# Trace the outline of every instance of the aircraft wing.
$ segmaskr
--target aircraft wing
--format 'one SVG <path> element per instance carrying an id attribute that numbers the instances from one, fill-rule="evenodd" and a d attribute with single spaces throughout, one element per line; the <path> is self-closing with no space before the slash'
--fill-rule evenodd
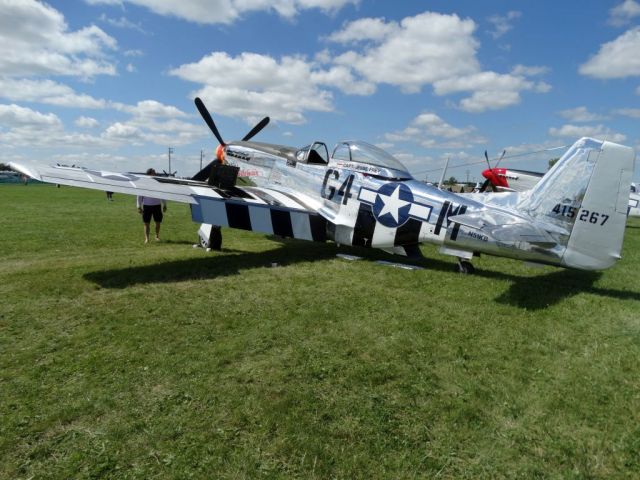
<path id="1" fill-rule="evenodd" d="M 291 191 L 280 191 L 274 188 L 250 187 L 235 187 L 224 189 L 210 186 L 203 182 L 169 177 L 159 177 L 128 173 L 118 173 L 75 167 L 57 166 L 43 166 L 11 162 L 11 168 L 43 182 L 140 196 L 144 196 L 190 204 L 192 219 L 196 222 L 254 231 L 288 237 L 319 241 L 326 240 L 326 219 L 319 214 L 302 195 L 297 195 Z"/>
<path id="2" fill-rule="evenodd" d="M 524 241 L 542 246 L 547 245 L 555 245 L 558 241 L 550 234 L 570 235 L 569 231 L 557 225 L 546 222 L 541 222 L 540 220 L 507 211 L 490 209 L 485 209 L 479 211 L 453 216 L 448 220 L 473 229 L 478 230 L 498 241 L 504 243 L 513 243 Z"/>
<path id="3" fill-rule="evenodd" d="M 128 194 L 144 196 L 187 203 L 195 203 L 188 188 L 173 185 L 159 181 L 161 177 L 155 177 L 137 174 L 108 172 L 76 167 L 35 165 L 12 162 L 8 165 L 13 169 L 42 182 Z"/>

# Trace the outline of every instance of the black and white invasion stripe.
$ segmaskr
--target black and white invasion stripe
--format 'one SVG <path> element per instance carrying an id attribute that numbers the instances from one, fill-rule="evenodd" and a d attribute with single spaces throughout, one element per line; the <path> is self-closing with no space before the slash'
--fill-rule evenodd
<path id="1" fill-rule="evenodd" d="M 225 198 L 210 189 L 202 189 L 206 195 L 195 195 L 196 203 L 191 206 L 192 218 L 194 222 L 217 225 L 233 228 L 253 231 L 285 237 L 315 241 L 326 241 L 327 237 L 326 232 L 327 222 L 322 216 L 306 209 L 291 197 L 275 191 L 262 188 L 259 195 L 253 187 L 251 198 Z"/>

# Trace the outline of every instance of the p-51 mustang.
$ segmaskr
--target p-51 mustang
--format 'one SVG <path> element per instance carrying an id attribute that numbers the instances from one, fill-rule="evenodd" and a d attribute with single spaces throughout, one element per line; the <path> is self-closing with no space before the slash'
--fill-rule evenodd
<path id="1" fill-rule="evenodd" d="M 607 269 L 619 259 L 624 235 L 628 197 L 635 156 L 632 148 L 588 138 L 578 140 L 532 190 L 520 193 L 461 195 L 445 192 L 416 180 L 398 160 L 381 149 L 363 142 L 342 142 L 337 145 L 330 157 L 325 143 L 317 142 L 301 149 L 249 141 L 268 121 L 267 117 L 240 141 L 225 143 L 202 102 L 196 99 L 198 109 L 221 145 L 217 149 L 218 165 L 209 165 L 190 180 L 98 171 L 84 168 L 46 167 L 12 163 L 14 169 L 46 182 L 166 199 L 191 204 L 192 220 L 207 225 L 217 225 L 300 239 L 376 248 L 402 255 L 419 255 L 419 245 L 426 242 L 439 245 L 442 253 L 457 257 L 459 272 L 470 273 L 474 270 L 469 260 L 476 254 L 482 253 L 583 270 Z M 232 181 L 238 168 L 240 177 L 250 178 L 252 186 L 239 186 Z"/>

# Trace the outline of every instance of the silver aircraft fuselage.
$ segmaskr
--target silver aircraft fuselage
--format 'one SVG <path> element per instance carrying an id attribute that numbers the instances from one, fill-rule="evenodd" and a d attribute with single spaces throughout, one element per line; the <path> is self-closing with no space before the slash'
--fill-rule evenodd
<path id="1" fill-rule="evenodd" d="M 570 236 L 555 233 L 555 242 L 542 245 L 519 241 L 499 241 L 449 219 L 458 215 L 487 210 L 487 200 L 493 201 L 491 207 L 498 215 L 501 209 L 520 200 L 515 196 L 502 194 L 462 195 L 444 191 L 415 179 L 406 171 L 331 157 L 326 164 L 307 163 L 300 150 L 252 142 L 237 142 L 226 145 L 225 156 L 227 163 L 240 167 L 239 176 L 248 180 L 257 187 L 268 188 L 276 185 L 280 191 L 288 191 L 330 221 L 328 238 L 339 244 L 377 248 L 401 254 L 403 247 L 427 243 L 440 245 L 443 253 L 467 259 L 480 252 L 547 264 L 559 264 Z"/>

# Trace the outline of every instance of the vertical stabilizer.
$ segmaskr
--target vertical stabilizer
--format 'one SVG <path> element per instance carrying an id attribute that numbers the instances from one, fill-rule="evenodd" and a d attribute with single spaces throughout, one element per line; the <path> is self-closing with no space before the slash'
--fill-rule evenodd
<path id="1" fill-rule="evenodd" d="M 567 267 L 589 270 L 598 270 L 610 267 L 620 256 L 626 223 L 626 216 L 635 156 L 633 149 L 610 142 L 584 138 L 574 144 L 534 188 L 531 193 L 517 208 L 542 221 L 554 223 L 570 232 L 561 264 Z"/>

